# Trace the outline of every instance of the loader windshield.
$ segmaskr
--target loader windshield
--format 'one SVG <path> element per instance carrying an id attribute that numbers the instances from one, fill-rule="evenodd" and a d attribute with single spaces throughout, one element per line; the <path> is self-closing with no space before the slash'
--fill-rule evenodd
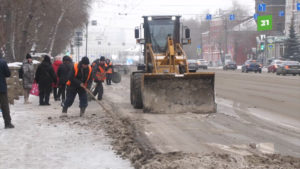
<path id="1" fill-rule="evenodd" d="M 152 47 L 155 53 L 165 53 L 167 48 L 167 37 L 170 36 L 174 38 L 173 36 L 175 27 L 175 22 L 172 20 L 151 20 L 153 21 L 149 22 L 150 34 L 151 41 L 152 43 Z"/>

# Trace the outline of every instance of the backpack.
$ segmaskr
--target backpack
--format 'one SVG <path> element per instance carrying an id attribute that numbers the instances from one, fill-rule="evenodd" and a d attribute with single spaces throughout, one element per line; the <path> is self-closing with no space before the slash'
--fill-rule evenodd
<path id="1" fill-rule="evenodd" d="M 19 70 L 18 69 L 19 79 L 23 79 L 23 75 L 24 73 L 23 68 L 23 64 Z"/>

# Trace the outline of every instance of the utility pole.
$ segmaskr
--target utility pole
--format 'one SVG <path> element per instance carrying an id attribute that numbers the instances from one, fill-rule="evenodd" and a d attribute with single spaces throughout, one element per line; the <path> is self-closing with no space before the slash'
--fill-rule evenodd
<path id="1" fill-rule="evenodd" d="M 88 26 L 89 22 L 87 22 L 86 25 L 86 51 L 85 55 L 87 58 L 88 54 L 87 56 L 88 52 Z"/>
<path id="2" fill-rule="evenodd" d="M 79 62 L 80 49 L 80 46 L 78 44 L 77 49 L 77 54 L 78 52 L 77 57 L 77 62 Z"/>
<path id="3" fill-rule="evenodd" d="M 224 43 L 225 47 L 225 54 L 223 52 L 223 55 L 220 49 L 220 55 L 223 66 L 225 63 L 226 58 L 225 57 L 226 54 L 228 54 L 228 26 L 227 17 L 229 17 L 225 14 L 223 16 L 224 32 L 225 32 L 224 39 L 225 43 L 224 41 L 225 45 Z M 220 44 L 220 48 L 222 47 Z"/>
<path id="4" fill-rule="evenodd" d="M 225 18 L 224 17 L 225 27 L 225 54 L 229 53 L 228 52 L 228 24 L 226 16 L 224 16 Z"/>
<path id="5" fill-rule="evenodd" d="M 209 50 L 210 58 L 210 62 L 213 63 L 213 58 L 211 48 L 211 21 L 208 21 L 208 36 Z M 210 65 L 213 66 L 213 65 L 214 64 Z"/>

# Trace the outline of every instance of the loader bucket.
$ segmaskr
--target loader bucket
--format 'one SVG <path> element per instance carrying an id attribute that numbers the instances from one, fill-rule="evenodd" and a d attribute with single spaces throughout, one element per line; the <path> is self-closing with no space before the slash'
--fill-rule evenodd
<path id="1" fill-rule="evenodd" d="M 201 114 L 212 113 L 216 112 L 215 96 L 214 89 L 214 81 L 215 73 L 208 73 L 197 73 L 180 75 L 170 74 L 145 74 L 144 76 L 142 88 L 142 94 L 144 110 L 145 112 L 160 113 L 168 114 L 175 113 L 186 113 L 188 112 Z"/>

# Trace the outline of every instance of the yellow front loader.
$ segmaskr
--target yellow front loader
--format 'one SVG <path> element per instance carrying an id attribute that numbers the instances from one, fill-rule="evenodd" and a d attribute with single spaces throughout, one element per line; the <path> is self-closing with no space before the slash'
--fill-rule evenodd
<path id="1" fill-rule="evenodd" d="M 138 28 L 135 31 L 135 35 L 137 42 L 144 45 L 144 64 L 140 64 L 138 67 L 138 71 L 132 73 L 131 78 L 131 90 L 130 94 L 131 100 L 131 104 L 136 108 L 143 108 L 145 112 L 158 113 L 184 113 L 188 112 L 197 113 L 212 113 L 216 111 L 214 88 L 214 80 L 215 74 L 210 72 L 194 73 L 190 73 L 188 69 L 187 57 L 182 47 L 182 45 L 191 43 L 189 28 L 181 29 L 180 16 L 144 16 L 143 30 Z M 140 31 L 144 31 L 144 37 L 140 39 Z M 179 35 L 185 33 L 185 38 Z"/>

